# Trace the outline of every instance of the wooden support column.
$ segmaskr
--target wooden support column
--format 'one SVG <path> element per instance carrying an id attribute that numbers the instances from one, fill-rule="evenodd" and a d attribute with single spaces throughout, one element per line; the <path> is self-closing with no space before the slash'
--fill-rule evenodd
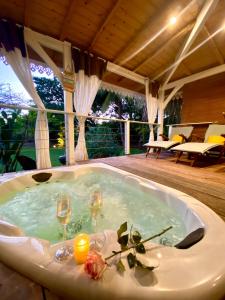
<path id="1" fill-rule="evenodd" d="M 150 95 L 149 90 L 149 85 L 150 81 L 149 78 L 146 78 L 145 83 L 145 90 L 146 102 L 147 112 L 150 108 L 149 107 L 149 99 Z M 149 125 L 149 141 L 150 143 L 151 129 L 154 129 L 154 126 L 153 125 Z M 153 151 L 153 149 L 149 149 L 149 153 Z M 149 117 L 148 120 L 149 122 Z"/>
<path id="2" fill-rule="evenodd" d="M 71 92 L 64 90 L 64 111 L 67 113 L 64 115 L 65 119 L 65 132 L 66 160 L 66 164 L 68 165 L 72 165 L 75 163 L 74 138 L 74 125 L 73 104 L 73 95 Z M 72 70 L 71 46 L 71 44 L 67 42 L 64 42 L 64 70 L 70 68 L 68 69 Z"/>
<path id="3" fill-rule="evenodd" d="M 130 153 L 130 121 L 128 120 L 124 123 L 125 126 L 124 127 L 125 133 L 124 131 L 125 135 L 125 140 L 124 147 L 125 155 L 131 154 Z"/>
<path id="4" fill-rule="evenodd" d="M 159 100 L 158 111 L 158 116 L 157 120 L 159 124 L 159 126 L 157 132 L 157 140 L 161 140 L 160 134 L 163 134 L 164 115 L 164 89 L 160 88 L 159 91 L 159 97 L 158 102 Z"/>

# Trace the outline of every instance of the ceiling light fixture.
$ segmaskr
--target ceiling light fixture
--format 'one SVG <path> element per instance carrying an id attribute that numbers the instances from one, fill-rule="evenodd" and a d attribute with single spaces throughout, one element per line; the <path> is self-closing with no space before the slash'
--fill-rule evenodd
<path id="1" fill-rule="evenodd" d="M 174 16 L 170 18 L 169 23 L 170 25 L 174 25 L 177 21 L 177 18 Z"/>

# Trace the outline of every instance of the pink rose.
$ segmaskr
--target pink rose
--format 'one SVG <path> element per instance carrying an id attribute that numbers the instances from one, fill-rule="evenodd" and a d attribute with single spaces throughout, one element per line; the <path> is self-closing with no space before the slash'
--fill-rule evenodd
<path id="1" fill-rule="evenodd" d="M 93 279 L 96 280 L 100 279 L 106 267 L 106 263 L 105 261 L 99 253 L 93 250 L 88 253 L 87 259 L 85 263 L 84 268 L 85 272 Z"/>

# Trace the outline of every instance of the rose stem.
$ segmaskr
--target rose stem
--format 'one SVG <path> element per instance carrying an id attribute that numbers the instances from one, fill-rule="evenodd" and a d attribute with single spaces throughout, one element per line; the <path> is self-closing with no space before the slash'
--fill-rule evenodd
<path id="1" fill-rule="evenodd" d="M 116 252 L 109 256 L 105 258 L 105 261 L 113 257 L 114 257 L 114 256 L 129 250 L 133 248 L 135 248 L 140 244 L 142 244 L 146 242 L 155 238 L 156 237 L 160 236 L 169 230 L 172 229 L 173 226 L 169 226 L 169 227 L 165 229 L 161 232 L 150 237 L 135 245 L 133 245 L 127 248 L 128 249 L 121 250 L 117 252 Z"/>

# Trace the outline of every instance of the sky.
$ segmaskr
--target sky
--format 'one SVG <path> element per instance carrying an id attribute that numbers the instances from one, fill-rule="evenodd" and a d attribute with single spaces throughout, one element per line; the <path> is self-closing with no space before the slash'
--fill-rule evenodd
<path id="1" fill-rule="evenodd" d="M 5 65 L 0 59 L 0 84 L 5 83 L 9 83 L 11 87 L 12 92 L 15 93 L 21 94 L 23 98 L 27 100 L 31 99 L 31 98 L 22 85 L 19 80 L 10 66 L 11 65 Z M 47 74 L 41 74 L 37 71 L 33 72 L 32 71 L 32 76 L 43 77 L 52 78 L 52 76 L 48 76 Z"/>

